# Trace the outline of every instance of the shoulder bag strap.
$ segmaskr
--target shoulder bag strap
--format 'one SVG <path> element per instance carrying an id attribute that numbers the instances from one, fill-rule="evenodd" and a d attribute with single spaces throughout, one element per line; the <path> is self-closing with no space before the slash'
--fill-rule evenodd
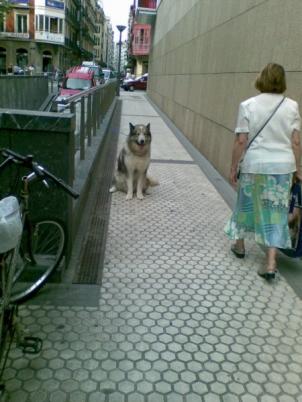
<path id="1" fill-rule="evenodd" d="M 246 148 L 245 152 L 247 151 L 250 146 L 256 138 L 268 123 L 277 111 L 286 98 L 284 96 L 281 101 L 276 107 L 273 111 L 272 113 L 262 126 L 258 131 L 254 137 L 252 139 Z"/>

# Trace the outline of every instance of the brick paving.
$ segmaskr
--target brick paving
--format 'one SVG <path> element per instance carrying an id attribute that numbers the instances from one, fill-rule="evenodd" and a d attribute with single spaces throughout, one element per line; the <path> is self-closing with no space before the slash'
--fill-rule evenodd
<path id="1" fill-rule="evenodd" d="M 4 377 L 9 398 L 13 402 L 217 402 L 274 402 L 287 402 L 302 401 L 302 302 L 282 277 L 270 285 L 256 275 L 257 270 L 264 260 L 264 254 L 254 243 L 247 243 L 248 255 L 243 262 L 230 255 L 228 242 L 223 233 L 223 226 L 230 213 L 230 209 L 151 105 L 143 92 L 122 93 L 121 142 L 125 139 L 129 123 L 151 123 L 153 139 L 151 174 L 160 181 L 160 186 L 152 188 L 144 200 L 125 201 L 125 194 L 113 193 L 104 264 L 104 274 L 97 307 L 76 306 L 51 304 L 21 306 L 20 314 L 22 322 L 34 333 L 42 337 L 44 341 L 43 349 L 39 356 L 24 356 L 17 348 L 11 351 Z"/>

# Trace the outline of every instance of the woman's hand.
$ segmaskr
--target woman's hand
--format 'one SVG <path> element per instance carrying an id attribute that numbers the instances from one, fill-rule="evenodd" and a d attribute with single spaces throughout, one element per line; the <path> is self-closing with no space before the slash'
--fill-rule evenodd
<path id="1" fill-rule="evenodd" d="M 291 141 L 292 143 L 292 147 L 296 163 L 296 171 L 294 174 L 294 179 L 297 180 L 302 181 L 302 176 L 300 164 L 301 164 L 301 152 L 300 137 L 300 133 L 297 129 L 293 130 Z"/>
<path id="2" fill-rule="evenodd" d="M 299 181 L 302 182 L 302 174 L 300 169 L 298 170 L 294 173 L 294 179 L 295 181 Z"/>
<path id="3" fill-rule="evenodd" d="M 232 153 L 232 159 L 229 180 L 232 186 L 237 186 L 238 182 L 237 173 L 238 165 L 241 159 L 243 153 L 246 148 L 247 144 L 248 137 L 248 133 L 238 133 L 235 138 L 234 141 Z"/>
<path id="4" fill-rule="evenodd" d="M 237 172 L 237 167 L 231 167 L 229 178 L 230 184 L 234 187 L 236 187 L 238 183 Z"/>

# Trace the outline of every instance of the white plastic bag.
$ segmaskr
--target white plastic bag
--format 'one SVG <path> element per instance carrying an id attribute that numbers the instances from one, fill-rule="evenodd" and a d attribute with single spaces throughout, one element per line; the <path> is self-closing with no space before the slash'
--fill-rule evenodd
<path id="1" fill-rule="evenodd" d="M 3 253 L 13 248 L 17 245 L 22 232 L 22 224 L 19 205 L 17 198 L 13 196 L 8 196 L 0 201 L 0 253 Z"/>

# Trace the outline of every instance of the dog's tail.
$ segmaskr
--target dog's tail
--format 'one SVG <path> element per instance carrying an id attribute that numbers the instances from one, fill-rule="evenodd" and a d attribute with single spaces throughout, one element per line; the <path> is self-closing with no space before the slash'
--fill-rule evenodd
<path id="1" fill-rule="evenodd" d="M 154 187 L 160 184 L 159 183 L 156 179 L 151 178 L 153 177 L 147 176 L 146 180 L 147 184 L 147 187 Z"/>

